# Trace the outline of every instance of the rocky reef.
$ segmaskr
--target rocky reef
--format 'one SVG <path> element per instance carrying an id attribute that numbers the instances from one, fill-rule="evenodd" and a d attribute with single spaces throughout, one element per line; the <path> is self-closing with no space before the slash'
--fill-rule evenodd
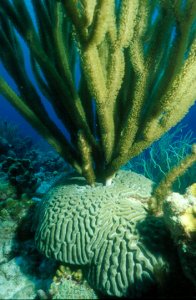
<path id="1" fill-rule="evenodd" d="M 8 198 L 20 199 L 25 194 L 31 197 L 41 198 L 50 188 L 54 183 L 63 173 L 71 171 L 71 167 L 46 143 L 42 139 L 36 143 L 29 137 L 21 133 L 15 125 L 4 120 L 0 121 L 0 201 L 4 201 Z"/>
<path id="2" fill-rule="evenodd" d="M 9 199 L 1 203 L 0 208 L 0 295 L 0 299 L 60 299 L 64 298 L 69 299 L 97 299 L 98 297 L 84 279 L 82 270 L 77 268 L 61 265 L 53 260 L 44 257 L 36 250 L 34 239 L 34 233 L 32 225 L 34 217 L 36 203 L 29 199 L 24 199 L 20 201 L 16 199 Z"/>
<path id="3" fill-rule="evenodd" d="M 151 192 L 152 182 L 137 174 L 130 172 L 128 177 L 126 171 L 120 171 L 113 186 L 107 188 L 98 183 L 94 189 L 85 185 L 84 178 L 68 175 L 59 181 L 56 187 L 46 196 L 41 205 L 27 198 L 21 200 L 10 198 L 1 202 L 0 211 L 0 239 L 1 243 L 0 252 L 0 299 L 7 299 L 102 299 L 109 298 L 112 294 L 119 297 L 127 295 L 139 298 L 145 297 L 194 296 L 194 263 L 195 255 L 193 251 L 194 231 L 190 230 L 193 226 L 186 227 L 186 235 L 169 225 L 172 219 L 169 207 L 171 203 L 168 198 L 164 205 L 164 215 L 160 217 L 149 216 L 147 210 L 147 200 Z M 38 211 L 37 204 L 42 208 L 40 219 L 45 205 L 54 212 L 43 220 L 43 226 L 39 225 L 36 238 L 38 247 L 51 258 L 46 258 L 37 251 L 34 238 L 35 225 Z M 194 197 L 188 195 L 190 188 L 185 196 L 190 200 L 184 201 L 185 212 L 189 213 Z M 55 217 L 58 221 L 56 229 L 47 225 L 48 221 L 54 223 Z M 103 201 L 101 205 L 98 196 L 95 204 L 95 195 L 89 197 L 94 190 Z M 61 199 L 61 204 L 58 209 L 58 201 L 54 198 L 58 195 Z M 66 215 L 64 226 L 60 211 Z M 74 192 L 72 196 L 68 193 L 64 193 L 65 189 Z M 113 190 L 112 197 L 108 195 L 108 190 Z M 74 208 L 74 201 L 80 201 L 78 205 Z M 175 231 L 175 235 L 169 233 L 168 229 Z M 181 249 L 187 249 L 185 257 Z M 72 245 L 75 238 L 77 249 Z M 126 182 L 126 190 L 122 184 Z M 68 197 L 70 201 L 63 201 Z M 88 194 L 89 201 L 85 199 Z M 47 238 L 43 245 L 43 239 Z M 178 260 L 179 254 L 181 265 Z M 52 259 L 56 256 L 57 260 Z M 188 277 L 184 276 L 183 271 Z"/>

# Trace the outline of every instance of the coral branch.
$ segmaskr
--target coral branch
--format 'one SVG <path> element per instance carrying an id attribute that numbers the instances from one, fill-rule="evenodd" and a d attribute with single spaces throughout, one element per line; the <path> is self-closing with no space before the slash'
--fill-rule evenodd
<path id="1" fill-rule="evenodd" d="M 149 208 L 150 212 L 155 213 L 157 214 L 161 212 L 163 200 L 165 199 L 171 190 L 172 185 L 176 178 L 181 176 L 185 173 L 187 169 L 193 165 L 196 161 L 196 144 L 192 145 L 192 150 L 191 154 L 187 155 L 178 165 L 171 169 L 165 177 L 159 184 L 154 191 L 149 201 Z"/>
<path id="2" fill-rule="evenodd" d="M 17 85 L 18 91 L 14 92 L 2 78 L 1 81 L 1 94 L 16 107 L 40 133 L 48 139 L 61 154 L 65 158 L 84 176 L 90 184 L 97 180 L 108 182 L 123 164 L 140 153 L 148 147 L 182 119 L 194 103 L 196 96 L 196 49 L 194 21 L 196 17 L 196 2 L 192 0 L 188 1 L 153 0 L 149 1 L 137 0 L 124 0 L 120 1 L 108 0 L 70 0 L 46 1 L 32 0 L 36 24 L 32 19 L 26 0 L 0 1 L 0 59 L 6 69 Z M 25 67 L 25 59 L 18 34 L 24 39 L 29 49 L 32 69 L 41 92 L 47 99 L 53 107 L 56 114 L 70 135 L 70 141 L 65 137 L 50 118 L 43 104 L 40 96 Z"/>

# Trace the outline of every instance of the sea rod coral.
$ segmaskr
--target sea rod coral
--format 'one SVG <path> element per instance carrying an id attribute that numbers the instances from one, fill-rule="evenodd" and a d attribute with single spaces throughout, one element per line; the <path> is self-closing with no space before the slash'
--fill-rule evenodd
<path id="1" fill-rule="evenodd" d="M 196 16 L 196 1 L 146 0 L 118 0 L 31 0 L 36 22 L 30 13 L 25 0 L 0 0 L 0 59 L 17 86 L 17 92 L 0 76 L 0 92 L 63 157 L 66 161 L 72 165 L 80 176 L 68 177 L 49 193 L 40 206 L 35 218 L 38 225 L 35 238 L 37 248 L 47 256 L 69 264 L 78 264 L 87 266 L 87 277 L 93 287 L 107 295 L 140 297 L 154 285 L 158 285 L 158 279 L 168 275 L 171 267 L 170 261 L 175 265 L 175 261 L 169 240 L 169 234 L 160 218 L 148 214 L 152 201 L 159 210 L 174 178 L 195 162 L 195 145 L 192 152 L 184 161 L 171 171 L 157 189 L 147 205 L 151 192 L 151 185 L 148 180 L 129 172 L 118 171 L 121 166 L 147 148 L 182 119 L 194 103 L 196 96 L 196 46 L 194 21 Z M 41 92 L 51 104 L 69 135 L 64 135 L 47 112 L 40 95 L 25 68 L 25 60 L 18 34 L 23 38 L 29 48 L 32 70 Z M 151 200 L 161 195 L 160 199 Z M 150 211 L 155 212 L 154 205 Z"/>
<path id="2" fill-rule="evenodd" d="M 35 26 L 24 0 L 16 0 L 12 1 L 2 0 L 0 4 L 1 29 L 0 36 L 0 58 L 6 69 L 16 82 L 18 89 L 17 94 L 1 76 L 0 81 L 0 93 L 14 105 L 22 114 L 75 169 L 87 179 L 88 183 L 92 183 L 96 180 L 108 181 L 123 164 L 140 153 L 182 119 L 194 102 L 196 95 L 196 49 L 195 30 L 193 25 L 196 12 L 196 4 L 194 0 L 182 1 L 173 1 L 157 0 L 147 1 L 135 0 L 131 1 L 127 0 L 120 1 L 106 0 L 97 1 L 93 0 L 40 1 L 36 0 L 31 0 L 37 21 Z M 41 91 L 52 105 L 57 115 L 69 132 L 70 139 L 65 137 L 49 117 L 33 84 L 26 71 L 24 57 L 16 30 L 29 46 L 33 72 Z M 81 68 L 80 84 L 76 83 L 75 68 L 79 60 Z"/>

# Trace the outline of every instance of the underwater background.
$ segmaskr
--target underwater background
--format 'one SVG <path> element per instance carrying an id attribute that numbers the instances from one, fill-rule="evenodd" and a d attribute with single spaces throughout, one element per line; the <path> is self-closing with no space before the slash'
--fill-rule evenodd
<path id="1" fill-rule="evenodd" d="M 65 173 L 70 173 L 72 169 L 55 151 L 24 119 L 7 101 L 4 97 L 0 95 L 0 299 L 48 299 L 52 296 L 44 292 L 48 290 L 53 281 L 53 292 L 54 299 L 58 299 L 60 292 L 54 296 L 56 286 L 63 278 L 68 280 L 63 282 L 63 288 L 68 290 L 67 299 L 85 299 L 97 299 L 103 295 L 98 295 L 86 284 L 80 285 L 83 280 L 83 272 L 80 268 L 61 265 L 40 255 L 33 245 L 29 231 L 29 216 L 25 215 L 28 209 L 41 200 L 48 191 Z M 181 122 L 173 128 L 140 155 L 126 164 L 122 169 L 129 170 L 143 175 L 158 184 L 167 172 L 191 151 L 191 146 L 196 140 L 196 102 Z M 49 114 L 65 135 L 70 136 L 56 115 L 52 107 L 39 90 L 32 72 L 29 55 L 29 51 L 24 41 L 20 38 L 26 62 L 26 69 L 30 79 L 34 84 Z M 173 190 L 183 194 L 187 187 L 195 182 L 196 174 L 195 163 L 185 174 L 174 183 Z M 13 89 L 18 90 L 0 61 L 0 76 L 3 76 Z M 184 278 L 181 283 L 187 297 L 192 297 L 192 287 Z M 78 62 L 75 72 L 76 82 L 80 77 L 80 67 Z M 27 1 L 32 16 L 35 23 L 31 1 Z M 20 225 L 20 220 L 25 216 L 25 220 Z M 30 209 L 28 213 L 32 215 L 34 211 Z M 17 230 L 17 237 L 13 236 Z"/>

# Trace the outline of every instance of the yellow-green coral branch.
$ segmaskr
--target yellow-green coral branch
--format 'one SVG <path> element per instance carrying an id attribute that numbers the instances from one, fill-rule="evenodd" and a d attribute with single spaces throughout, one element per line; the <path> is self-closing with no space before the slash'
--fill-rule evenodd
<path id="1" fill-rule="evenodd" d="M 94 45 L 98 46 L 103 40 L 108 28 L 108 24 L 110 11 L 112 8 L 112 4 L 114 0 L 99 0 L 101 1 L 97 2 L 97 6 L 95 10 L 93 22 L 92 23 L 92 27 L 89 38 L 88 39 L 88 45 L 90 46 Z"/>
<path id="2" fill-rule="evenodd" d="M 123 125 L 118 147 L 119 156 L 127 156 L 127 153 L 133 142 L 135 138 L 139 125 L 141 113 L 145 99 L 147 84 L 147 79 L 149 74 L 148 69 L 145 65 L 144 52 L 142 44 L 142 38 L 145 32 L 148 21 L 148 3 L 140 1 L 140 8 L 139 13 L 137 17 L 136 26 L 133 38 L 130 45 L 130 57 L 135 77 L 135 85 L 133 86 L 134 92 L 133 99 L 130 99 L 132 106 L 125 119 Z"/>
<path id="3" fill-rule="evenodd" d="M 82 155 L 82 161 L 81 165 L 82 171 L 83 176 L 85 177 L 89 185 L 94 183 L 96 178 L 94 173 L 93 166 L 92 149 L 90 145 L 87 140 L 83 131 L 79 131 L 78 134 L 78 149 L 81 151 Z"/>
<path id="4" fill-rule="evenodd" d="M 68 51 L 64 41 L 64 39 L 63 22 L 65 17 L 62 3 L 58 2 L 60 3 L 56 3 L 55 8 L 55 20 L 54 35 L 56 59 L 58 67 L 59 70 L 64 81 L 68 86 L 70 91 L 71 91 L 72 100 L 75 104 L 85 125 L 84 126 L 88 137 L 95 147 L 96 143 L 89 128 L 88 124 L 88 121 L 87 121 L 84 108 L 83 108 L 81 100 L 75 87 L 72 73 L 70 69 L 70 64 L 68 58 Z"/>
<path id="5" fill-rule="evenodd" d="M 114 112 L 115 101 L 116 101 L 120 88 L 121 88 L 124 75 L 125 63 L 123 50 L 129 45 L 132 39 L 133 35 L 136 17 L 138 9 L 138 0 L 131 2 L 127 0 L 123 0 L 121 4 L 120 25 L 119 24 L 118 36 L 116 41 L 111 47 L 111 54 L 108 59 L 109 59 L 108 70 L 107 74 L 108 74 L 107 84 L 108 90 L 107 103 L 109 104 L 109 108 Z"/>
<path id="6" fill-rule="evenodd" d="M 196 13 L 196 2 L 192 0 L 185 2 L 182 10 L 183 1 L 161 0 L 124 0 L 118 1 L 118 6 L 115 0 L 61 0 L 49 2 L 45 1 L 39 5 L 39 0 L 32 0 L 38 26 L 36 31 L 24 0 L 0 0 L 0 6 L 2 18 L 0 24 L 2 28 L 1 40 L 8 49 L 8 54 L 1 50 L 0 55 L 5 66 L 18 85 L 21 97 L 18 104 L 21 108 L 21 100 L 33 115 L 31 122 L 36 114 L 43 132 L 49 118 L 44 116 L 44 108 L 39 109 L 40 99 L 33 96 L 37 93 L 30 81 L 25 79 L 24 63 L 18 64 L 21 51 L 13 46 L 14 40 L 7 36 L 6 22 L 8 18 L 27 43 L 29 47 L 34 71 L 42 90 L 48 98 L 65 127 L 69 130 L 71 137 L 71 144 L 65 146 L 61 135 L 55 136 L 56 129 L 49 121 L 47 135 L 51 131 L 50 137 L 60 145 L 69 156 L 69 150 L 78 165 L 79 169 L 91 184 L 97 178 L 109 178 L 127 161 L 140 153 L 179 121 L 183 117 L 194 102 L 196 95 L 196 50 L 193 24 Z M 79 90 L 75 82 L 75 66 L 79 57 L 82 66 Z M 11 101 L 17 98 L 10 92 L 4 95 Z M 156 9 L 159 15 L 154 22 L 152 17 Z M 177 34 L 171 40 L 173 27 Z M 24 89 L 19 88 L 24 80 Z M 11 66 L 10 59 L 15 67 Z"/>
<path id="7" fill-rule="evenodd" d="M 135 141 L 130 147 L 126 147 L 125 150 L 126 151 L 124 155 L 118 155 L 108 166 L 106 172 L 107 176 L 109 176 L 117 171 L 121 165 L 125 164 L 128 160 L 134 157 L 140 153 L 145 149 L 151 145 L 154 141 L 158 139 L 173 126 L 179 122 L 188 111 L 190 107 L 194 104 L 196 96 L 196 41 L 192 46 L 188 57 L 180 73 L 176 77 L 169 91 L 164 94 L 162 98 L 158 104 L 157 103 L 156 113 L 150 114 L 148 115 L 149 121 L 145 125 L 142 133 L 144 138 L 144 139 L 140 141 Z M 133 124 L 137 129 L 139 125 L 137 126 Z M 137 103 L 135 100 L 135 104 Z"/>
<path id="8" fill-rule="evenodd" d="M 144 135 L 147 140 L 158 139 L 160 135 L 168 130 L 178 122 L 180 121 L 182 117 L 186 114 L 189 108 L 194 104 L 196 96 L 196 40 L 192 46 L 190 51 L 189 56 L 185 62 L 183 67 L 181 71 L 175 78 L 172 83 L 169 90 L 163 95 L 159 103 L 155 106 L 153 115 L 149 115 L 149 121 L 145 124 Z"/>
<path id="9" fill-rule="evenodd" d="M 190 0 L 189 3 L 188 7 L 186 9 L 185 13 L 180 13 L 180 8 L 177 8 L 175 4 L 174 6 L 174 10 L 180 37 L 178 40 L 178 44 L 176 48 L 175 67 L 173 71 L 174 77 L 183 63 L 185 53 L 187 49 L 188 41 L 189 37 L 190 29 L 196 17 L 196 1 L 192 1 Z"/>
<path id="10" fill-rule="evenodd" d="M 112 48 L 115 44 L 117 39 L 117 26 L 116 22 L 115 7 L 115 3 L 114 0 L 111 6 L 110 13 L 108 17 L 108 35 L 111 45 Z"/>
<path id="11" fill-rule="evenodd" d="M 172 23 L 176 22 L 176 37 L 172 43 L 172 46 L 167 60 L 166 67 L 164 65 L 164 73 L 158 85 L 157 91 L 155 93 L 152 99 L 152 102 L 157 102 L 162 95 L 162 91 L 169 89 L 173 81 L 180 70 L 182 68 L 189 40 L 190 30 L 196 17 L 196 4 L 195 0 L 193 6 L 189 5 L 186 9 L 186 13 L 181 11 L 178 1 L 173 2 L 171 1 L 167 1 L 161 0 L 161 6 L 168 11 L 171 16 Z M 188 1 L 190 5 L 192 1 Z"/>
<path id="12" fill-rule="evenodd" d="M 120 22 L 118 33 L 118 39 L 117 43 L 122 47 L 128 47 L 132 39 L 134 33 L 134 29 L 135 25 L 136 17 L 138 13 L 139 4 L 139 0 L 131 0 L 133 1 L 127 0 L 122 0 L 121 3 Z"/>
<path id="13" fill-rule="evenodd" d="M 108 66 L 107 75 L 107 89 L 108 87 L 107 96 L 107 103 L 112 111 L 119 91 L 121 87 L 124 75 L 124 71 L 125 65 L 123 49 L 119 47 L 120 48 L 115 48 L 110 55 L 111 58 L 110 58 Z"/>
<path id="14" fill-rule="evenodd" d="M 81 0 L 82 6 L 83 6 L 84 14 L 83 12 L 84 25 L 88 28 L 91 24 L 93 20 L 94 13 L 96 5 L 97 0 Z"/>
<path id="15" fill-rule="evenodd" d="M 167 196 L 171 190 L 172 185 L 173 183 L 176 179 L 184 174 L 188 168 L 192 166 L 196 161 L 196 145 L 195 143 L 192 147 L 192 153 L 186 156 L 178 165 L 171 169 L 163 180 L 162 180 L 154 191 L 150 199 L 149 200 L 149 209 L 151 213 L 157 214 L 161 212 L 162 204 L 164 200 Z"/>
<path id="16" fill-rule="evenodd" d="M 107 109 L 107 105 L 106 101 L 107 97 L 107 90 L 105 82 L 104 74 L 102 66 L 100 62 L 100 59 L 97 47 L 93 46 L 83 50 L 82 51 L 81 55 L 84 72 L 92 95 L 95 99 L 98 118 L 100 126 L 101 134 L 101 141 L 106 161 L 109 161 L 111 157 L 114 141 L 114 129 L 113 124 L 112 113 Z"/>

